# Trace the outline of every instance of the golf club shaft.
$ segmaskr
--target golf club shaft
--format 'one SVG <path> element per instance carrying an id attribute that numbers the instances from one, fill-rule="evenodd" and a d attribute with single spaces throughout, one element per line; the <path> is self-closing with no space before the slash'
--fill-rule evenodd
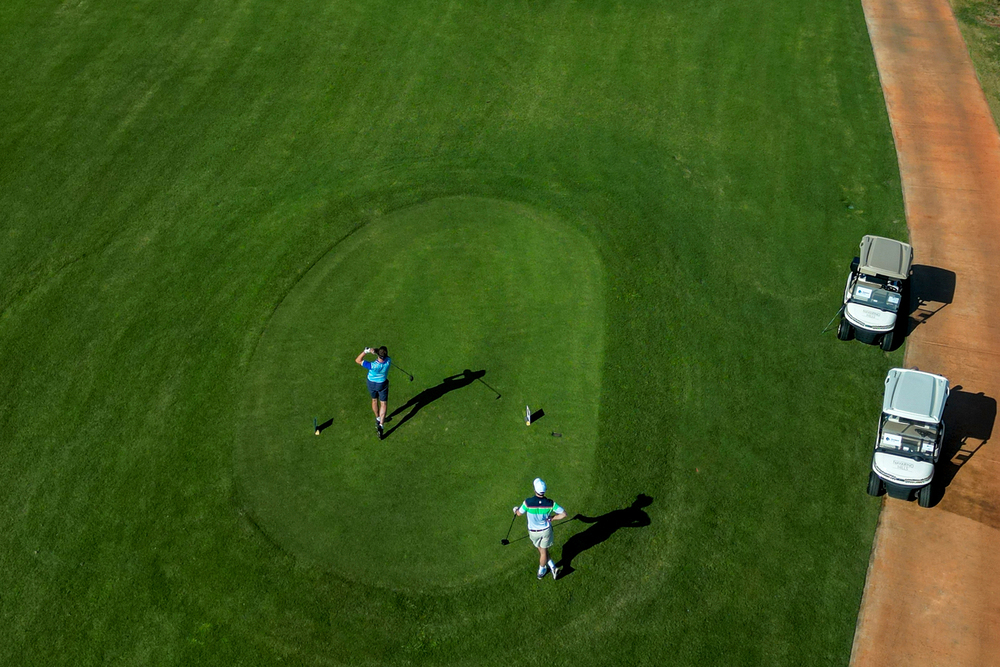
<path id="1" fill-rule="evenodd" d="M 391 368 L 395 368 L 410 377 L 411 381 L 413 378 L 413 376 L 395 363 L 393 363 Z"/>
<path id="2" fill-rule="evenodd" d="M 515 521 L 518 515 L 515 513 L 509 526 L 508 531 L 504 539 L 505 541 L 509 539 L 509 536 Z"/>
<path id="3" fill-rule="evenodd" d="M 498 397 L 500 396 L 500 392 L 499 392 L 484 381 L 480 378 L 476 379 L 483 384 L 489 389 L 495 393 L 496 393 Z"/>
<path id="4" fill-rule="evenodd" d="M 837 317 L 840 316 L 844 309 L 843 304 L 841 307 L 826 326 L 821 333 L 821 334 L 826 332 Z"/>
<path id="5" fill-rule="evenodd" d="M 557 528 L 562 525 L 578 520 L 578 517 L 574 516 L 575 517 L 568 518 L 558 522 L 552 522 L 551 527 L 552 525 L 553 530 Z M 529 538 L 529 535 L 524 535 L 515 539 L 513 542 L 521 541 Z M 503 540 L 512 543 L 508 540 L 510 532 L 508 530 L 508 537 Z"/>

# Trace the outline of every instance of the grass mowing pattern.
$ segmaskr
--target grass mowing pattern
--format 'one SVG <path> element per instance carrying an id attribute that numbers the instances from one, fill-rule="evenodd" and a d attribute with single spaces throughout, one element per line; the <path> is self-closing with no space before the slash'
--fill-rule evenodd
<path id="1" fill-rule="evenodd" d="M 816 2 L 540 2 L 180 2 L 169 3 L 10 2 L 0 8 L 0 75 L 7 93 L 0 102 L 0 211 L 4 244 L 0 256 L 0 536 L 0 662 L 30 664 L 331 664 L 528 664 L 541 641 L 525 631 L 525 618 L 547 618 L 546 645 L 554 660 L 578 664 L 846 664 L 877 507 L 863 492 L 883 372 L 898 356 L 816 335 L 838 306 L 847 264 L 864 232 L 902 237 L 902 204 L 892 143 L 859 5 Z M 641 492 L 653 497 L 647 528 L 623 530 L 575 559 L 573 577 L 537 588 L 530 549 L 518 542 L 524 561 L 478 583 L 450 591 L 396 591 L 353 582 L 289 556 L 255 528 L 232 478 L 242 396 L 255 345 L 277 305 L 337 240 L 393 211 L 449 194 L 507 199 L 572 222 L 600 251 L 608 288 L 597 458 L 588 515 L 625 507 Z"/>
<path id="2" fill-rule="evenodd" d="M 595 247 L 569 224 L 520 206 L 477 198 L 447 198 L 395 212 L 337 244 L 286 297 L 265 330 L 248 374 L 247 399 L 237 451 L 238 483 L 255 520 L 287 549 L 353 580 L 409 589 L 471 582 L 524 563 L 524 550 L 498 550 L 498 539 L 510 522 L 510 507 L 532 493 L 530 480 L 542 474 L 565 507 L 586 507 L 596 446 L 604 322 L 602 269 Z M 403 374 L 390 371 L 390 406 L 385 441 L 377 442 L 365 382 L 366 372 L 353 362 L 365 342 L 372 346 L 386 343 L 394 359 L 417 377 L 411 384 Z M 534 428 L 524 427 L 525 403 L 546 413 Z M 312 415 L 328 426 L 320 439 L 314 438 Z M 524 518 L 513 535 L 526 535 Z M 500 400 L 485 384 L 502 389 Z"/>

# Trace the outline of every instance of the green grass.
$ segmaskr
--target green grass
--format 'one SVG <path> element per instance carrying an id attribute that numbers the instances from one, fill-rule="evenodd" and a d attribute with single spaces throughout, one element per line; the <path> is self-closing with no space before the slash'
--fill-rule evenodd
<path id="1" fill-rule="evenodd" d="M 884 370 L 902 357 L 817 334 L 837 308 L 848 264 L 863 233 L 905 237 L 895 157 L 860 5 L 814 2 L 426 2 L 18 2 L 0 7 L 0 233 L 0 664 L 534 664 L 541 650 L 553 664 L 846 665 L 878 507 L 863 491 Z M 522 542 L 500 548 L 511 506 L 526 493 L 535 460 L 569 509 L 596 516 L 648 494 L 650 526 L 619 531 L 574 559 L 575 572 L 562 582 L 535 582 L 532 550 Z M 457 575 L 428 558 L 450 549 L 426 530 L 432 509 L 372 519 L 378 539 L 367 562 L 362 544 L 331 555 L 364 519 L 342 503 L 351 488 L 317 488 L 341 476 L 312 464 L 331 463 L 376 482 L 370 501 L 396 508 L 436 498 L 452 471 L 431 444 L 457 445 L 434 421 L 460 424 L 478 437 L 456 464 L 468 479 L 459 496 L 469 507 L 441 507 L 438 520 L 468 544 Z M 499 402 L 475 385 L 442 396 L 379 446 L 352 357 L 364 345 L 386 342 L 420 388 L 469 367 L 505 394 Z M 472 225 L 467 202 L 482 202 L 507 263 L 458 234 L 447 260 L 467 283 L 419 271 L 429 243 L 447 243 L 450 223 Z M 560 422 L 564 442 L 540 438 L 505 410 L 533 393 L 543 365 L 525 346 L 552 351 L 561 335 L 569 388 L 544 379 L 541 430 Z M 295 396 L 302 390 L 307 407 L 266 406 L 296 423 L 259 425 L 252 400 Z M 391 238 L 382 268 L 364 273 L 350 243 Z M 381 579 L 376 566 L 394 549 L 420 554 L 425 569 L 397 567 Z M 520 272 L 531 287 L 526 304 L 506 289 L 494 301 L 484 290 Z M 390 287 L 402 296 L 451 304 L 423 322 Z M 585 318 L 562 331 L 536 309 L 545 304 Z M 335 424 L 319 438 L 309 435 L 312 418 L 325 399 Z M 393 305 L 384 331 L 363 304 L 381 296 Z M 547 271 L 584 277 L 554 291 L 545 290 Z M 397 483 L 423 455 L 421 488 Z M 297 544 L 292 537 L 325 522 L 327 533 Z M 565 417 L 596 402 L 597 422 Z M 314 375 L 280 383 L 283 371 L 305 367 Z M 486 434 L 514 450 L 489 457 Z M 322 293 L 316 313 L 304 301 L 310 285 Z M 505 228 L 525 238 L 515 253 Z M 411 389 L 395 378 L 394 401 Z M 578 337 L 598 325 L 600 341 Z M 594 374 L 598 387 L 572 388 Z M 298 334 L 303 356 L 287 353 Z M 559 541 L 584 527 L 569 523 Z M 297 496 L 293 470 L 305 475 Z"/>
<path id="2" fill-rule="evenodd" d="M 952 0 L 951 3 L 967 46 L 995 122 L 1000 115 L 1000 4 L 995 0 L 982 1 L 966 0 Z"/>
<path id="3" fill-rule="evenodd" d="M 510 520 L 509 508 L 531 492 L 532 477 L 544 475 L 566 507 L 585 507 L 597 446 L 604 294 L 599 255 L 586 238 L 567 223 L 507 203 L 481 199 L 446 198 L 396 212 L 339 243 L 282 302 L 265 331 L 251 366 L 237 454 L 237 477 L 256 522 L 299 557 L 327 565 L 351 579 L 403 588 L 464 584 L 497 575 L 525 558 L 523 551 L 497 549 Z M 402 373 L 391 373 L 388 439 L 378 444 L 365 387 L 366 372 L 353 362 L 366 341 L 374 347 L 384 342 L 404 370 L 417 376 L 412 385 Z M 526 404 L 546 412 L 531 430 L 524 426 Z M 313 436 L 313 419 L 329 425 L 320 440 Z M 525 534 L 523 519 L 515 535 Z"/>

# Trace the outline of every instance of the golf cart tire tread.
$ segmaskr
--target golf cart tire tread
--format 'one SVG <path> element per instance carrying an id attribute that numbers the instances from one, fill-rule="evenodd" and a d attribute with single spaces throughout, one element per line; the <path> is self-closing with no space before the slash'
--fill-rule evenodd
<path id="1" fill-rule="evenodd" d="M 918 505 L 923 508 L 927 508 L 931 507 L 933 500 L 933 484 L 928 484 L 917 491 L 917 497 Z"/>
<path id="2" fill-rule="evenodd" d="M 877 497 L 881 496 L 884 491 L 884 487 L 883 482 L 874 471 L 870 471 L 867 491 L 870 496 Z"/>
<path id="3" fill-rule="evenodd" d="M 884 351 L 891 351 L 895 332 L 891 331 L 883 335 L 881 342 L 881 349 Z"/>
<path id="4" fill-rule="evenodd" d="M 851 339 L 853 331 L 852 330 L 853 328 L 845 318 L 842 318 L 837 330 L 837 338 L 845 342 Z"/>

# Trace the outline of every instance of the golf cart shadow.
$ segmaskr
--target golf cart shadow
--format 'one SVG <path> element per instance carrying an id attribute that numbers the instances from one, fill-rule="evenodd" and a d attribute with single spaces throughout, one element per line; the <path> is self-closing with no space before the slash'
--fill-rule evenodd
<path id="1" fill-rule="evenodd" d="M 950 392 L 943 419 L 946 426 L 945 438 L 936 472 L 938 494 L 937 501 L 959 471 L 990 439 L 997 412 L 997 400 L 980 393 L 964 392 L 959 385 Z"/>
<path id="2" fill-rule="evenodd" d="M 653 498 L 644 494 L 639 494 L 634 502 L 628 507 L 611 511 L 598 517 L 590 517 L 579 514 L 573 518 L 583 523 L 592 524 L 589 528 L 570 537 L 563 546 L 561 552 L 561 559 L 558 565 L 560 569 L 560 580 L 575 571 L 572 565 L 574 559 L 587 550 L 604 542 L 621 528 L 639 528 L 649 526 L 651 521 L 648 515 L 643 509 L 652 504 Z"/>
<path id="3" fill-rule="evenodd" d="M 386 431 L 384 437 L 388 439 L 395 431 L 412 418 L 423 408 L 447 394 L 453 391 L 467 386 L 486 375 L 486 370 L 473 371 L 466 369 L 461 373 L 444 378 L 440 384 L 426 389 L 409 399 L 407 403 L 393 411 L 389 416 L 390 421 L 398 415 L 407 412 L 393 427 Z"/>
<path id="4" fill-rule="evenodd" d="M 949 270 L 931 266 L 914 264 L 912 268 L 912 274 L 909 284 L 910 293 L 908 301 L 909 311 L 907 336 L 918 326 L 923 323 L 953 301 L 956 282 L 956 274 Z"/>

